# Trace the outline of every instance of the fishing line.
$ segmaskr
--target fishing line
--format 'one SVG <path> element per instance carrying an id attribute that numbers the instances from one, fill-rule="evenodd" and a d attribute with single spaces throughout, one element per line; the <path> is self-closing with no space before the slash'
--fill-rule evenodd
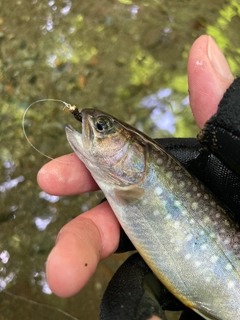
<path id="1" fill-rule="evenodd" d="M 53 160 L 55 159 L 42 152 L 33 145 L 29 139 L 26 132 L 25 127 L 25 118 L 28 111 L 32 106 L 38 103 L 49 101 L 55 102 L 59 102 L 64 104 L 64 106 L 63 111 L 65 108 L 69 109 L 69 111 L 73 113 L 76 109 L 77 110 L 76 106 L 74 106 L 70 104 L 65 102 L 65 101 L 57 99 L 41 99 L 32 103 L 28 106 L 24 112 L 22 119 L 22 128 L 24 136 L 31 147 L 39 153 L 51 160 Z"/>
<path id="2" fill-rule="evenodd" d="M 79 319 L 64 311 L 58 308 L 45 304 L 38 302 L 35 301 L 21 296 L 19 296 L 10 292 L 6 290 L 5 290 L 1 292 L 0 292 L 1 294 L 5 294 L 10 296 L 15 299 L 19 299 L 23 301 L 27 302 L 31 304 L 40 306 L 46 308 L 50 310 L 53 310 L 58 312 L 62 314 L 71 319 L 75 320 L 79 320 Z"/>

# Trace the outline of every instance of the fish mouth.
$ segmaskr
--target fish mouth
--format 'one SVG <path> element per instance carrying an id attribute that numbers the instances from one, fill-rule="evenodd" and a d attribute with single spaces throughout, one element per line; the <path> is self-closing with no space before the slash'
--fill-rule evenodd
<path id="1" fill-rule="evenodd" d="M 80 150 L 87 149 L 90 147 L 90 146 L 92 135 L 93 134 L 88 115 L 86 112 L 81 112 L 77 114 L 79 115 L 78 116 L 77 120 L 81 123 L 80 130 L 75 130 L 71 125 L 67 124 L 65 128 L 67 138 L 74 151 L 79 153 L 83 151 Z"/>
<path id="2" fill-rule="evenodd" d="M 78 134 L 76 135 L 82 136 L 82 133 L 79 132 L 74 129 L 71 125 L 67 124 L 65 127 L 65 128 L 67 135 L 73 135 Z"/>
<path id="3" fill-rule="evenodd" d="M 71 125 L 67 124 L 66 126 L 66 130 L 67 132 L 67 129 L 70 134 L 74 134 L 74 132 L 76 132 L 83 137 L 85 136 L 87 137 L 89 136 L 88 121 L 88 120 L 85 113 L 84 115 L 82 112 L 78 112 L 78 109 L 75 115 L 75 111 L 72 112 L 72 113 L 77 121 L 78 120 L 81 123 L 80 128 L 79 130 L 75 130 Z"/>
<path id="4" fill-rule="evenodd" d="M 67 124 L 65 127 L 65 128 L 67 139 L 70 145 L 75 152 L 79 152 L 82 148 L 82 134 L 75 130 L 71 125 Z"/>

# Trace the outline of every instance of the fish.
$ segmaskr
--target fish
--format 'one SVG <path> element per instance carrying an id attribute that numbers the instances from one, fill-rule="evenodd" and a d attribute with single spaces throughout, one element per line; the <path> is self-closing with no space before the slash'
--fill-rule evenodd
<path id="1" fill-rule="evenodd" d="M 159 280 L 164 284 L 166 288 L 184 304 L 206 319 L 217 320 L 227 320 L 240 319 L 240 227 L 231 214 L 209 190 L 183 167 L 180 162 L 148 136 L 127 124 L 104 112 L 94 109 L 83 109 L 78 116 L 82 123 L 81 133 L 68 124 L 66 128 L 66 135 L 69 143 L 75 153 L 85 165 L 105 195 L 119 222 L 141 256 Z"/>

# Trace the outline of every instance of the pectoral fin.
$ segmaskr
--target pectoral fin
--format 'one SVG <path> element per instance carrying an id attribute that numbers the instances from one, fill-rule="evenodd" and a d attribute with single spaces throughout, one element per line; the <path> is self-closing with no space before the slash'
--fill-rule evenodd
<path id="1" fill-rule="evenodd" d="M 191 309 L 193 310 L 198 314 L 204 318 L 204 319 L 209 320 L 215 320 L 217 319 L 208 313 L 203 311 L 200 311 L 196 309 Z"/>

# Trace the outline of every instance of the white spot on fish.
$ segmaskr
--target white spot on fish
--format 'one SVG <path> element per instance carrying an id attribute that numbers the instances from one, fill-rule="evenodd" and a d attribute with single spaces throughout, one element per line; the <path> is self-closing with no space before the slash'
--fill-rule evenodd
<path id="1" fill-rule="evenodd" d="M 179 228 L 180 224 L 180 222 L 179 221 L 175 221 L 174 223 L 174 227 L 177 228 Z"/>
<path id="2" fill-rule="evenodd" d="M 205 216 L 203 220 L 203 223 L 206 224 L 210 222 L 210 218 L 207 216 Z"/>
<path id="3" fill-rule="evenodd" d="M 209 194 L 204 194 L 204 199 L 208 200 L 209 198 Z"/>
<path id="4" fill-rule="evenodd" d="M 213 255 L 210 260 L 212 263 L 218 262 L 216 261 L 220 258 L 218 257 L 219 256 Z"/>
<path id="5" fill-rule="evenodd" d="M 227 285 L 227 286 L 229 289 L 234 288 L 235 284 L 233 281 L 229 281 Z"/>
<path id="6" fill-rule="evenodd" d="M 156 162 L 158 166 L 159 165 L 162 165 L 163 164 L 163 160 L 160 158 L 158 158 Z"/>
<path id="7" fill-rule="evenodd" d="M 209 282 L 211 281 L 211 277 L 206 277 L 205 281 L 206 279 L 206 282 L 210 283 Z"/>
<path id="8" fill-rule="evenodd" d="M 197 192 L 195 191 L 197 191 L 197 186 L 193 186 L 193 191 Z"/>
<path id="9" fill-rule="evenodd" d="M 192 183 L 189 179 L 187 182 L 188 187 L 189 186 L 193 185 L 192 184 Z"/>
<path id="10" fill-rule="evenodd" d="M 229 221 L 227 220 L 225 220 L 224 223 L 226 226 L 229 226 Z"/>
<path id="11" fill-rule="evenodd" d="M 194 211 L 195 210 L 198 208 L 198 203 L 197 202 L 193 202 L 191 205 L 191 207 Z"/>
<path id="12" fill-rule="evenodd" d="M 229 243 L 230 245 L 231 239 L 230 238 L 226 238 L 224 241 L 224 244 L 228 245 Z"/>
<path id="13" fill-rule="evenodd" d="M 197 197 L 200 198 L 201 197 L 201 193 L 197 193 Z"/>
<path id="14" fill-rule="evenodd" d="M 178 208 L 179 208 L 181 203 L 180 202 L 179 200 L 175 200 L 174 203 L 174 205 Z"/>
<path id="15" fill-rule="evenodd" d="M 185 255 L 185 259 L 188 260 L 191 258 L 191 254 L 187 253 L 189 254 Z"/>
<path id="16" fill-rule="evenodd" d="M 163 191 L 161 187 L 160 188 L 159 186 L 155 188 L 155 192 L 158 196 L 162 194 Z"/>
<path id="17" fill-rule="evenodd" d="M 196 267 L 199 267 L 202 263 L 199 261 L 195 261 L 194 263 Z"/>
<path id="18" fill-rule="evenodd" d="M 213 207 L 214 205 L 215 207 L 216 203 L 215 201 L 211 201 L 210 203 Z"/>
<path id="19" fill-rule="evenodd" d="M 183 181 L 182 180 L 179 184 L 179 185 L 180 188 L 184 188 L 185 186 L 185 182 Z"/>
<path id="20" fill-rule="evenodd" d="M 220 218 L 220 213 L 218 213 L 214 216 L 217 218 Z"/>
<path id="21" fill-rule="evenodd" d="M 167 214 L 165 218 L 166 220 L 170 220 L 172 218 L 171 214 Z"/>
<path id="22" fill-rule="evenodd" d="M 186 216 L 188 212 L 186 211 L 188 210 L 181 209 L 182 216 Z"/>
<path id="23" fill-rule="evenodd" d="M 207 246 L 208 245 L 204 244 L 200 246 L 201 250 L 203 250 L 203 251 L 207 249 Z"/>
<path id="24" fill-rule="evenodd" d="M 233 270 L 232 269 L 232 265 L 229 263 L 228 263 L 225 268 L 227 271 Z"/>
<path id="25" fill-rule="evenodd" d="M 190 241 L 193 237 L 193 235 L 192 234 L 188 234 L 186 237 L 186 241 Z"/>

